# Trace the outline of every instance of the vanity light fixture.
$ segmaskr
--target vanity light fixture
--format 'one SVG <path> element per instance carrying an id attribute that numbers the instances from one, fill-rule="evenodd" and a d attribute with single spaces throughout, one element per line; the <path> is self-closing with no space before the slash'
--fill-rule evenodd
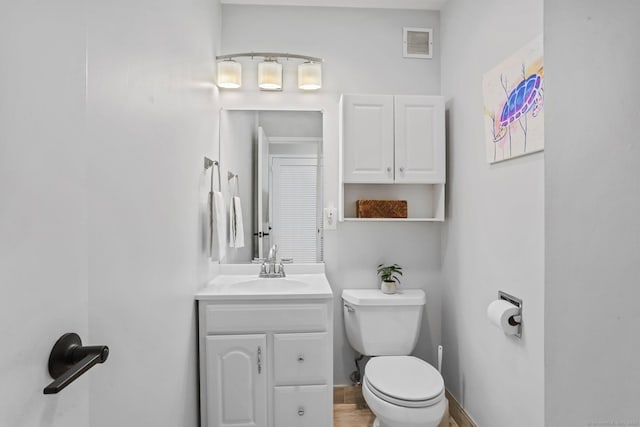
<path id="1" fill-rule="evenodd" d="M 322 68 L 320 63 L 308 61 L 298 66 L 298 85 L 299 89 L 304 90 L 319 90 L 322 86 Z"/>
<path id="2" fill-rule="evenodd" d="M 258 86 L 263 90 L 282 90 L 282 65 L 272 58 L 267 58 L 265 61 L 258 64 Z"/>
<path id="3" fill-rule="evenodd" d="M 319 90 L 322 86 L 322 58 L 318 58 L 309 56 L 285 53 L 263 52 L 251 52 L 247 53 L 230 54 L 217 56 L 218 64 L 218 87 L 228 89 L 238 89 L 241 85 L 241 65 L 233 60 L 240 57 L 263 58 L 263 61 L 258 63 L 258 85 L 261 90 L 274 91 L 282 90 L 283 84 L 283 67 L 278 59 L 293 60 L 300 60 L 305 61 L 298 65 L 297 71 L 298 75 L 298 88 L 305 91 Z"/>
<path id="4" fill-rule="evenodd" d="M 241 64 L 229 58 L 229 59 L 217 63 L 217 85 L 221 88 L 235 89 L 241 87 L 242 81 L 242 68 Z"/>

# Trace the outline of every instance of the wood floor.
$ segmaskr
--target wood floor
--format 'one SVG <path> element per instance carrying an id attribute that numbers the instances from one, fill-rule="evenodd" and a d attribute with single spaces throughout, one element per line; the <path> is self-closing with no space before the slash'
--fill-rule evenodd
<path id="1" fill-rule="evenodd" d="M 338 403 L 334 403 L 334 420 L 333 427 L 371 427 L 375 418 L 368 408 L 358 408 L 358 405 L 354 404 Z"/>
<path id="2" fill-rule="evenodd" d="M 334 387 L 334 427 L 371 427 L 375 417 L 368 408 L 363 398 L 359 387 Z M 453 418 L 450 418 L 450 427 L 459 427 Z"/>

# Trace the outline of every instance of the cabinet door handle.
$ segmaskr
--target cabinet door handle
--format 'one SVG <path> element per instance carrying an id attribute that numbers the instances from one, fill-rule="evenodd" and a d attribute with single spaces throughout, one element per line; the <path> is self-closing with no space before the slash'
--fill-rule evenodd
<path id="1" fill-rule="evenodd" d="M 305 361 L 304 354 L 299 354 L 297 358 L 297 361 L 301 363 L 303 363 Z"/>
<path id="2" fill-rule="evenodd" d="M 300 416 L 304 416 L 305 412 L 305 411 L 304 407 L 299 407 L 298 410 L 298 415 Z"/>
<path id="3" fill-rule="evenodd" d="M 391 167 L 387 167 L 386 170 L 389 174 L 392 170 L 392 168 Z"/>
<path id="4" fill-rule="evenodd" d="M 258 372 L 260 375 L 261 371 L 261 365 L 262 367 L 261 360 L 261 348 L 262 347 L 258 346 L 257 355 L 257 364 Z"/>
<path id="5" fill-rule="evenodd" d="M 400 167 L 399 170 L 401 173 L 404 173 L 404 167 Z"/>

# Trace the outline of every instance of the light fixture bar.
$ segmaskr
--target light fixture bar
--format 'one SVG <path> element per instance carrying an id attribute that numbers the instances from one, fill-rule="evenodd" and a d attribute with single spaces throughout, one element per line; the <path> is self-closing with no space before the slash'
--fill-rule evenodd
<path id="1" fill-rule="evenodd" d="M 227 54 L 216 56 L 216 59 L 219 60 L 229 59 L 241 57 L 259 57 L 275 59 L 276 58 L 299 59 L 316 63 L 324 62 L 322 58 L 313 57 L 302 55 L 285 53 L 267 52 L 248 52 L 246 53 Z"/>

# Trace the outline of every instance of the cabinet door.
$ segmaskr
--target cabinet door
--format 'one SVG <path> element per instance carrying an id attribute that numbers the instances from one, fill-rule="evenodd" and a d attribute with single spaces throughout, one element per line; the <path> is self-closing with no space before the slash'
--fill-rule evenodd
<path id="1" fill-rule="evenodd" d="M 265 370 L 266 366 L 266 337 L 262 335 L 244 335 L 206 336 L 207 407 L 208 427 L 267 427 L 267 383 Z"/>
<path id="2" fill-rule="evenodd" d="M 445 183 L 445 140 L 444 117 L 444 102 L 441 96 L 395 96 L 395 183 Z"/>
<path id="3" fill-rule="evenodd" d="M 393 96 L 387 95 L 344 95 L 342 101 L 343 115 L 342 119 L 343 145 L 343 181 L 347 183 L 393 183 L 394 160 L 393 101 Z"/>

